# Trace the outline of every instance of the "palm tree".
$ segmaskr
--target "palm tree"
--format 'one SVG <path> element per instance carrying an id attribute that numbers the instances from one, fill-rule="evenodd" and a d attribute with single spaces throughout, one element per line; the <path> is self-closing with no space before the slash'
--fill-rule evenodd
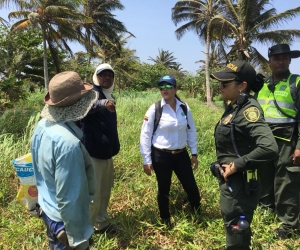
<path id="1" fill-rule="evenodd" d="M 121 52 L 118 58 L 115 59 L 112 63 L 113 68 L 116 72 L 116 82 L 118 82 L 119 94 L 122 87 L 123 85 L 123 88 L 126 88 L 127 83 L 131 81 L 133 78 L 133 74 L 138 71 L 137 70 L 137 64 L 139 64 L 139 58 L 135 55 L 136 51 L 135 50 L 131 50 L 127 48 L 122 48 Z"/>
<path id="2" fill-rule="evenodd" d="M 300 30 L 294 29 L 278 29 L 282 23 L 287 23 L 287 22 L 300 14 L 300 7 L 287 10 L 277 14 L 276 8 L 266 8 L 270 1 L 268 0 L 239 0 L 241 1 L 224 0 L 224 6 L 226 6 L 223 13 L 222 13 L 211 21 L 222 25 L 222 29 L 216 30 L 219 35 L 219 38 L 222 44 L 226 47 L 230 47 L 230 50 L 228 54 L 228 60 L 232 60 L 237 59 L 250 61 L 255 67 L 268 68 L 267 60 L 260 54 L 254 45 L 258 43 L 263 44 L 290 43 L 300 36 Z"/>
<path id="3" fill-rule="evenodd" d="M 175 62 L 176 58 L 174 58 L 173 54 L 172 56 L 173 52 L 169 52 L 168 50 L 158 49 L 159 53 L 159 54 L 155 59 L 149 56 L 149 59 L 147 60 L 150 60 L 157 64 L 161 64 L 165 66 L 166 68 L 171 69 L 175 68 L 177 67 L 177 63 Z"/>
<path id="4" fill-rule="evenodd" d="M 0 23 L 4 24 L 5 25 L 9 24 L 8 23 L 6 20 L 1 17 L 0 18 Z"/>
<path id="5" fill-rule="evenodd" d="M 103 63 L 110 63 L 114 69 L 116 73 L 116 82 L 118 82 L 119 92 L 121 88 L 121 81 L 125 83 L 132 79 L 132 75 L 136 70 L 136 65 L 139 61 L 139 58 L 135 54 L 135 50 L 131 50 L 124 47 L 126 46 L 131 35 L 124 37 L 124 33 L 117 36 L 119 42 L 114 44 L 109 40 L 104 40 L 102 47 L 97 50 L 97 54 L 99 58 L 101 58 Z"/>
<path id="6" fill-rule="evenodd" d="M 102 42 L 102 46 L 95 49 L 95 53 L 97 54 L 97 57 L 101 59 L 103 63 L 112 63 L 113 60 L 120 57 L 120 55 L 122 51 L 125 47 L 128 42 L 128 40 L 131 36 L 132 35 L 125 36 L 127 37 L 123 36 L 126 35 L 124 33 L 122 34 L 117 35 L 116 42 L 117 43 L 115 43 L 109 39 L 103 39 Z"/>
<path id="7" fill-rule="evenodd" d="M 180 39 L 188 31 L 194 31 L 202 41 L 206 43 L 205 58 L 205 67 L 206 83 L 206 87 L 207 105 L 211 105 L 210 83 L 209 72 L 209 49 L 212 38 L 211 34 L 213 27 L 211 20 L 222 10 L 223 6 L 221 3 L 221 0 L 179 0 L 172 9 L 172 19 L 176 26 L 179 22 L 188 21 L 180 27 L 175 31 L 177 38 Z M 216 21 L 213 25 L 217 26 Z"/>
<path id="8" fill-rule="evenodd" d="M 182 68 L 182 64 L 177 62 L 176 61 L 172 67 L 172 69 L 181 73 L 187 73 L 187 71 Z"/>
<path id="9" fill-rule="evenodd" d="M 11 32 L 19 30 L 24 30 L 30 27 L 36 28 L 42 30 L 42 35 L 44 54 L 43 58 L 44 66 L 44 79 L 46 91 L 47 91 L 49 81 L 47 59 L 47 43 L 56 68 L 56 73 L 60 72 L 57 48 L 63 48 L 71 54 L 73 53 L 67 43 L 67 40 L 77 40 L 78 38 L 74 29 L 74 24 L 82 20 L 87 21 L 88 19 L 77 11 L 80 1 L 68 0 L 33 0 L 29 1 L 23 0 L 17 0 L 13 1 L 5 0 L 0 0 L 0 7 L 5 4 L 9 4 L 11 1 L 15 3 L 19 10 L 13 11 L 9 13 L 9 19 L 15 18 L 20 20 L 11 26 Z"/>
<path id="10" fill-rule="evenodd" d="M 209 62 L 209 69 L 212 71 L 217 71 L 226 66 L 227 62 L 227 54 L 223 47 L 220 43 L 216 42 L 211 42 L 210 47 Z M 204 64 L 201 66 L 200 67 L 200 72 L 205 72 L 206 68 L 206 61 L 204 60 L 200 60 L 195 62 Z"/>
<path id="11" fill-rule="evenodd" d="M 227 62 L 226 58 L 227 54 L 223 46 L 217 42 L 212 42 L 210 46 L 209 63 L 209 68 L 211 72 L 215 72 L 220 71 L 226 66 Z M 214 81 L 210 81 L 210 92 L 211 96 L 210 97 L 212 101 L 214 97 L 214 96 L 219 93 L 219 83 L 213 80 Z M 196 63 L 202 63 L 202 64 L 197 72 L 199 74 L 205 73 L 206 69 L 206 61 L 204 60 L 198 60 L 200 61 L 196 61 Z M 202 90 L 201 88 L 200 91 Z"/>
<path id="12" fill-rule="evenodd" d="M 115 10 L 123 10 L 124 7 L 119 0 L 87 0 L 83 5 L 83 13 L 93 21 L 91 22 L 83 22 L 76 26 L 76 30 L 80 35 L 82 43 L 86 49 L 91 55 L 91 57 L 97 57 L 97 49 L 109 41 L 110 43 L 118 45 L 118 50 L 122 49 L 121 48 L 121 44 L 119 42 L 119 33 L 128 33 L 132 35 L 126 28 L 123 23 L 115 19 L 115 16 L 111 12 Z"/>

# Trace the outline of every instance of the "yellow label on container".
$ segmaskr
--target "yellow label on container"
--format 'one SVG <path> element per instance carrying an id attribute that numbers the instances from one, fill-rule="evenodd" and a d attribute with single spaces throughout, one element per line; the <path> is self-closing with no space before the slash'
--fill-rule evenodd
<path id="1" fill-rule="evenodd" d="M 24 154 L 23 158 L 25 162 L 32 162 L 32 158 L 31 153 L 29 153 L 25 155 Z"/>

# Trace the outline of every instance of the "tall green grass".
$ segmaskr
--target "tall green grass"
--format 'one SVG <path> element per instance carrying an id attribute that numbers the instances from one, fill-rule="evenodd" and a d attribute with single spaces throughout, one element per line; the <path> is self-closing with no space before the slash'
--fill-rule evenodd
<path id="1" fill-rule="evenodd" d="M 13 109 L 9 109 L 5 110 L 3 114 L 0 117 L 0 134 L 13 134 L 19 137 L 25 132 L 26 126 L 28 123 L 32 114 L 37 114 L 40 110 L 43 105 L 43 97 L 45 94 L 43 91 L 37 90 L 28 96 L 26 100 L 21 100 L 15 105 Z"/>
<path id="2" fill-rule="evenodd" d="M 215 125 L 218 121 L 223 111 L 221 107 L 208 107 L 197 100 L 184 98 L 184 93 L 180 93 L 180 97 L 189 104 L 197 127 L 199 169 L 194 172 L 202 198 L 203 215 L 191 215 L 186 196 L 180 184 L 175 176 L 172 180 L 170 207 L 175 225 L 174 229 L 167 231 L 159 220 L 156 198 L 157 185 L 154 173 L 150 177 L 144 174 L 142 160 L 139 150 L 139 137 L 144 115 L 146 111 L 152 103 L 160 99 L 159 92 L 126 92 L 117 97 L 117 105 L 119 132 L 121 151 L 114 159 L 115 167 L 115 180 L 109 210 L 112 218 L 112 222 L 118 224 L 120 228 L 120 232 L 116 237 L 93 235 L 93 246 L 98 249 L 209 249 L 223 249 L 225 245 L 225 235 L 218 202 L 219 196 L 218 184 L 209 171 L 209 164 L 215 160 L 215 153 L 213 133 Z M 14 135 L 6 134 L 0 136 L 0 172 L 1 176 L 0 187 L 1 213 L 0 236 L 0 248 L 5 250 L 12 249 L 47 249 L 47 242 L 44 225 L 41 220 L 29 216 L 22 206 L 14 202 L 17 190 L 18 182 L 11 160 L 29 152 L 29 142 L 33 125 L 37 122 L 39 117 L 35 114 L 31 119 L 23 136 L 18 138 Z M 255 214 L 252 226 L 253 232 L 253 249 L 300 249 L 299 238 L 294 238 L 284 241 L 275 241 L 273 237 L 273 231 L 278 225 L 276 218 L 271 214 L 263 211 L 258 208 Z"/>

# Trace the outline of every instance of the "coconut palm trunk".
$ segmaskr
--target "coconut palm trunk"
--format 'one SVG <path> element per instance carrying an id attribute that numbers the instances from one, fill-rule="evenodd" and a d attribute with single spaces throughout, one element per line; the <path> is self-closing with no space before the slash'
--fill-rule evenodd
<path id="1" fill-rule="evenodd" d="M 210 89 L 210 82 L 209 65 L 209 56 L 210 38 L 210 32 L 208 28 L 207 31 L 206 43 L 205 60 L 205 67 L 206 83 L 206 87 L 207 105 L 210 106 L 212 105 L 212 103 Z"/>
<path id="2" fill-rule="evenodd" d="M 46 33 L 44 27 L 42 27 L 43 44 L 44 55 L 43 56 L 44 72 L 44 76 L 45 90 L 47 94 L 48 91 L 49 77 L 48 72 L 47 55 L 46 37 Z"/>
<path id="3" fill-rule="evenodd" d="M 219 15 L 222 10 L 223 6 L 223 0 L 179 0 L 172 9 L 172 19 L 176 26 L 180 22 L 186 22 L 185 24 L 178 28 L 175 32 L 178 39 L 179 39 L 188 31 L 194 31 L 198 35 L 199 39 L 206 43 L 205 56 L 205 78 L 206 98 L 208 106 L 212 105 L 210 89 L 209 67 L 210 59 L 209 50 L 211 39 L 216 40 L 211 32 L 219 25 L 211 22 L 212 19 Z"/>

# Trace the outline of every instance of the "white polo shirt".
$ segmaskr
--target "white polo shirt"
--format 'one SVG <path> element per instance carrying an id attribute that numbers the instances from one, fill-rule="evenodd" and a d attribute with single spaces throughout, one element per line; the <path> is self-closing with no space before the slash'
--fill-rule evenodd
<path id="1" fill-rule="evenodd" d="M 143 123 L 140 138 L 140 150 L 143 158 L 144 164 L 152 164 L 151 155 L 151 145 L 153 144 L 154 147 L 162 149 L 175 150 L 184 148 L 187 143 L 192 154 L 197 154 L 197 145 L 196 130 L 193 118 L 188 105 L 186 103 L 187 109 L 187 120 L 183 110 L 181 107 L 182 102 L 176 98 L 176 112 L 172 109 L 170 105 L 166 103 L 164 99 L 161 99 L 162 113 L 157 129 L 153 134 L 154 123 L 155 117 L 155 104 L 152 104 L 146 113 Z M 187 127 L 187 122 L 191 128 L 189 130 Z"/>

